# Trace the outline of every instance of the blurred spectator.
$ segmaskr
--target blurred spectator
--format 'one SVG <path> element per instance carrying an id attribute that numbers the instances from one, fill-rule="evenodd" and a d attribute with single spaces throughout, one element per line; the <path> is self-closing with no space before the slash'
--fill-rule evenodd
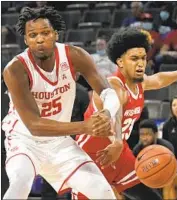
<path id="1" fill-rule="evenodd" d="M 161 10 L 159 15 L 157 15 L 154 19 L 154 29 L 160 33 L 161 34 L 168 34 L 172 29 L 173 28 L 175 27 L 175 24 L 172 19 L 173 7 L 173 5 L 172 4 L 168 4 L 164 6 L 163 6 Z"/>
<path id="2" fill-rule="evenodd" d="M 150 145 L 155 144 L 161 145 L 166 147 L 173 152 L 174 152 L 174 148 L 172 144 L 168 141 L 164 139 L 157 138 L 158 136 L 158 130 L 157 126 L 154 121 L 150 119 L 146 119 L 146 120 L 141 121 L 139 127 L 139 142 L 133 149 L 134 155 L 137 156 L 140 151 L 146 147 Z"/>
<path id="3" fill-rule="evenodd" d="M 141 22 L 141 27 L 145 30 L 149 32 L 152 38 L 153 42 L 153 44 L 155 40 L 159 37 L 159 33 L 158 32 L 154 30 L 153 23 L 153 15 L 149 13 L 142 13 L 141 16 L 141 20 L 140 18 Z"/>
<path id="4" fill-rule="evenodd" d="M 177 28 L 176 30 L 172 30 L 167 36 L 164 41 L 164 45 L 162 46 L 161 51 L 160 50 L 161 55 L 165 56 L 169 56 L 171 58 L 171 62 L 175 64 L 177 63 Z M 163 63 L 165 62 L 164 60 Z"/>
<path id="5" fill-rule="evenodd" d="M 171 112 L 172 116 L 164 123 L 163 130 L 163 138 L 169 141 L 173 144 L 175 151 L 175 155 L 177 159 L 177 96 L 176 96 L 171 100 L 170 104 Z"/>
<path id="6" fill-rule="evenodd" d="M 172 30 L 171 32 L 167 34 L 165 38 L 160 41 L 163 41 L 163 45 L 161 42 L 161 46 L 160 51 L 155 57 L 156 68 L 156 72 L 158 72 L 159 68 L 162 63 L 169 64 L 176 64 L 177 62 L 177 28 L 176 30 Z"/>
<path id="7" fill-rule="evenodd" d="M 158 138 L 158 130 L 157 126 L 153 120 L 148 119 L 141 122 L 139 128 L 139 143 L 134 147 L 133 151 L 135 156 L 137 156 L 140 151 L 146 147 L 150 145 L 155 144 L 161 145 L 166 147 L 171 151 L 174 153 L 174 148 L 172 144 L 168 141 L 167 140 Z M 176 199 L 176 196 L 174 184 L 173 183 L 163 188 L 163 199 Z"/>
<path id="8" fill-rule="evenodd" d="M 158 54 L 160 50 L 163 45 L 165 38 L 163 35 L 159 34 L 158 36 L 153 42 L 152 48 L 148 51 L 147 55 L 148 65 L 149 66 L 154 70 L 154 73 L 157 73 L 159 71 L 160 63 L 158 65 L 158 59 L 157 61 L 156 57 Z"/>
<path id="9" fill-rule="evenodd" d="M 135 23 L 140 21 L 141 15 L 143 12 L 143 3 L 139 1 L 136 1 L 131 3 L 131 8 L 132 16 L 130 17 L 125 18 L 122 23 L 121 26 L 121 27 L 125 27 L 135 24 Z"/>
<path id="10" fill-rule="evenodd" d="M 117 67 L 115 64 L 110 61 L 106 53 L 107 42 L 107 38 L 104 36 L 97 38 L 96 41 L 96 53 L 94 54 L 92 54 L 93 59 L 96 65 L 98 70 L 102 75 L 106 77 L 111 75 L 112 74 L 116 71 Z"/>
<path id="11" fill-rule="evenodd" d="M 149 118 L 149 115 L 148 108 L 145 106 L 142 111 L 140 118 L 139 117 L 138 121 L 135 122 L 131 135 L 127 142 L 128 142 L 129 145 L 132 150 L 134 146 L 138 143 L 139 137 L 139 125 L 141 121 Z"/>

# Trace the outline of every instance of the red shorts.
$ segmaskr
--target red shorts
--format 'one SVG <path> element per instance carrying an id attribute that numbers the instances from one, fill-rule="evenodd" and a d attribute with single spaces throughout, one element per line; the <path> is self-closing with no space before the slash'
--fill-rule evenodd
<path id="1" fill-rule="evenodd" d="M 116 163 L 116 169 L 115 169 L 111 166 L 108 167 L 102 170 L 99 164 L 100 163 L 96 163 L 106 178 L 109 183 L 115 187 L 118 192 L 119 193 L 131 187 L 140 183 L 139 179 L 136 175 L 134 167 L 135 163 L 135 157 L 129 147 L 126 141 L 124 141 L 124 147 L 119 159 Z M 86 145 L 83 145 L 83 150 L 85 150 L 88 155 L 95 161 L 97 157 L 96 158 L 96 153 L 100 148 L 100 150 L 105 148 L 110 143 L 109 139 L 102 139 L 98 138 L 94 139 L 95 138 L 89 138 L 91 139 L 87 140 Z M 85 197 L 80 193 L 73 195 L 73 200 L 76 195 L 78 199 L 88 199 Z"/>

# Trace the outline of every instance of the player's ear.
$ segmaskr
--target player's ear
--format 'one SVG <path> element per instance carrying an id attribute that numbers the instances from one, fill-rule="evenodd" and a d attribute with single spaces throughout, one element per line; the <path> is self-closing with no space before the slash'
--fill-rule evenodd
<path id="1" fill-rule="evenodd" d="M 24 37 L 24 43 L 28 46 L 27 40 L 25 35 Z"/>
<path id="2" fill-rule="evenodd" d="M 123 68 L 123 63 L 122 58 L 118 58 L 116 61 L 117 65 L 121 68 Z"/>
<path id="3" fill-rule="evenodd" d="M 58 41 L 59 39 L 59 35 L 57 31 L 55 31 L 55 40 Z"/>

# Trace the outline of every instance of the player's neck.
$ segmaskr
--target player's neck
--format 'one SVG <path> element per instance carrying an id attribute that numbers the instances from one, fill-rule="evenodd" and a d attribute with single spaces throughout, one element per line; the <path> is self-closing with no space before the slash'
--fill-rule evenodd
<path id="1" fill-rule="evenodd" d="M 127 79 L 126 78 L 126 83 L 129 89 L 135 94 L 137 94 L 137 83 L 134 83 L 134 82 Z"/>
<path id="2" fill-rule="evenodd" d="M 36 57 L 32 54 L 35 62 L 37 65 L 45 71 L 50 72 L 52 72 L 55 64 L 55 54 L 53 53 L 51 57 L 47 58 L 46 60 L 42 60 Z"/>
<path id="3" fill-rule="evenodd" d="M 132 80 L 122 71 L 123 76 L 125 77 L 125 81 L 130 90 L 134 93 L 138 92 L 137 91 L 137 83 L 136 83 Z"/>

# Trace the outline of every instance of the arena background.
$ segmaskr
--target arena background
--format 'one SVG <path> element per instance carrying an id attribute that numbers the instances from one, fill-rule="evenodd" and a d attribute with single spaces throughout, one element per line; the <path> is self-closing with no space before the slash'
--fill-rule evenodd
<path id="1" fill-rule="evenodd" d="M 35 8 L 47 5 L 53 6 L 60 11 L 66 23 L 66 32 L 60 32 L 59 42 L 63 42 L 82 47 L 91 54 L 95 52 L 95 42 L 97 37 L 105 36 L 109 39 L 114 32 L 123 27 L 123 20 L 127 17 L 132 17 L 132 13 L 131 2 L 116 1 L 112 2 L 100 1 L 80 1 L 76 2 L 68 1 L 42 2 L 28 1 L 24 2 L 18 1 L 19 2 L 2 1 L 1 4 L 1 57 L 1 73 L 8 62 L 16 55 L 21 52 L 26 48 L 22 37 L 16 31 L 15 25 L 17 21 L 19 13 L 22 12 L 23 8 L 27 6 Z M 155 44 L 157 38 L 153 36 L 155 35 L 159 37 L 166 37 L 165 32 L 161 34 L 158 27 L 162 25 L 170 27 L 172 31 L 177 29 L 177 2 L 151 2 L 143 1 L 141 10 L 142 14 L 140 18 L 139 16 L 137 20 L 129 26 L 138 26 L 145 22 L 150 22 L 153 26 L 151 30 L 149 30 L 153 38 Z M 169 102 L 172 97 L 177 94 L 177 82 L 168 87 L 157 91 L 149 91 L 145 93 L 145 104 L 149 113 L 149 118 L 154 119 L 158 125 L 160 132 L 164 121 L 170 116 L 170 107 Z M 177 70 L 177 64 L 176 59 L 163 62 L 162 60 L 159 64 L 157 57 L 159 54 L 161 46 L 158 46 L 150 57 L 149 55 L 148 65 L 145 73 L 149 75 L 159 71 L 166 71 Z M 8 181 L 4 169 L 5 154 L 4 143 L 4 134 L 2 130 L 1 148 L 2 164 L 2 177 L 1 181 L 2 189 L 2 197 L 8 186 Z M 7 114 L 9 101 L 6 92 L 6 86 L 1 78 L 1 98 L 2 102 L 1 107 L 1 119 Z M 31 197 L 40 196 L 43 180 L 38 176 L 35 181 L 30 195 Z M 170 13 L 170 20 L 165 24 L 159 23 L 160 10 L 168 9 Z M 158 69 L 153 66 L 158 64 Z M 133 141 L 133 135 L 129 142 Z M 162 137 L 160 133 L 158 137 Z M 163 39 L 161 44 L 163 46 Z M 176 51 L 177 49 L 172 49 Z"/>

